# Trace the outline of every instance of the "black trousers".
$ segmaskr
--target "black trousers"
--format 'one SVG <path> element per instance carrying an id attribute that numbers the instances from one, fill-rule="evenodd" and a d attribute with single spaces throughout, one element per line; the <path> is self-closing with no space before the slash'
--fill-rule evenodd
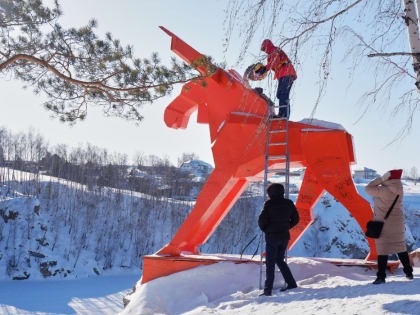
<path id="1" fill-rule="evenodd" d="M 386 270 L 388 258 L 388 255 L 378 255 L 378 268 L 377 277 L 380 278 L 385 279 L 386 277 Z M 410 264 L 408 253 L 407 250 L 406 252 L 398 253 L 398 257 L 401 262 L 403 266 L 403 270 L 407 275 L 412 274 L 413 270 L 413 269 Z"/>
<path id="2" fill-rule="evenodd" d="M 290 101 L 289 99 L 290 91 L 294 81 L 294 77 L 292 76 L 285 76 L 278 79 L 278 86 L 276 95 L 279 100 L 279 111 L 278 115 L 281 117 L 289 117 L 290 115 Z"/>
<path id="3" fill-rule="evenodd" d="M 275 268 L 276 263 L 281 272 L 286 283 L 290 286 L 296 286 L 295 280 L 288 266 L 284 260 L 285 253 L 289 240 L 285 239 L 280 239 L 274 234 L 265 235 L 266 242 L 266 277 L 264 289 L 264 292 L 271 293 L 273 287 Z"/>

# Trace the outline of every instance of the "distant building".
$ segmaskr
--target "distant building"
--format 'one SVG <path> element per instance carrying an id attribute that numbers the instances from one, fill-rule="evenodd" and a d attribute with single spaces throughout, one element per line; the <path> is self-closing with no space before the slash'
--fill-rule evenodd
<path id="1" fill-rule="evenodd" d="M 194 174 L 196 176 L 206 176 L 210 174 L 212 172 L 213 168 L 211 165 L 203 161 L 199 160 L 191 160 L 189 161 L 183 162 L 180 167 L 180 170 Z"/>
<path id="2" fill-rule="evenodd" d="M 306 168 L 302 168 L 294 170 L 289 174 L 292 176 L 298 176 L 302 178 L 303 178 L 304 174 L 305 174 Z"/>
<path id="3" fill-rule="evenodd" d="M 147 177 L 151 177 L 150 176 L 146 171 L 138 169 L 138 167 L 136 166 L 129 166 L 127 169 L 129 176 L 141 178 Z"/>
<path id="4" fill-rule="evenodd" d="M 376 170 L 364 167 L 363 169 L 357 169 L 353 171 L 353 178 L 358 179 L 373 179 L 379 176 Z"/>
<path id="5" fill-rule="evenodd" d="M 302 168 L 298 169 L 290 169 L 289 172 L 289 176 L 297 176 L 302 177 L 304 175 L 306 168 Z M 285 169 L 283 169 L 276 172 L 277 175 L 285 175 Z"/>

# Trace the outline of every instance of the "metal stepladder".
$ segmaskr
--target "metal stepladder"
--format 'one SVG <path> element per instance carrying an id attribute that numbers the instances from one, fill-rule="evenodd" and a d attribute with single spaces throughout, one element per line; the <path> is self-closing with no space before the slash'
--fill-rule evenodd
<path id="1" fill-rule="evenodd" d="M 289 105 L 276 105 L 268 103 L 268 106 L 266 146 L 265 155 L 264 180 L 263 189 L 264 203 L 267 199 L 268 174 L 284 171 L 285 183 L 285 198 L 289 198 L 290 157 L 288 140 L 289 138 Z M 263 246 L 264 242 L 263 237 L 264 232 L 261 232 L 260 245 L 260 267 L 259 288 L 262 289 L 263 269 Z M 278 169 L 268 169 L 268 163 L 272 160 L 285 161 L 285 168 Z M 286 108 L 286 117 L 274 117 L 273 113 L 276 108 L 279 110 L 282 108 Z M 284 147 L 284 155 L 275 155 L 270 152 L 270 148 L 274 149 Z M 278 129 L 273 126 L 273 122 L 277 121 L 283 122 Z M 284 134 L 284 141 L 278 141 L 279 135 L 282 140 Z M 285 258 L 287 264 L 287 250 L 286 248 Z"/>

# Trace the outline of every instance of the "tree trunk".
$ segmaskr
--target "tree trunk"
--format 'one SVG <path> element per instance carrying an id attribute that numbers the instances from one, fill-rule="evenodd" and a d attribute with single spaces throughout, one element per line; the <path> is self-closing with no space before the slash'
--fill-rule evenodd
<path id="1" fill-rule="evenodd" d="M 420 93 L 420 43 L 418 21 L 416 6 L 413 0 L 403 0 L 404 5 L 405 9 L 405 14 L 404 19 L 408 29 L 408 34 L 411 51 L 413 55 L 413 68 L 416 74 L 416 85 Z M 419 4 L 420 0 L 416 0 L 417 2 L 417 6 L 419 9 Z"/>
<path id="2" fill-rule="evenodd" d="M 420 0 L 416 0 L 417 11 L 417 15 L 419 18 L 420 14 Z"/>

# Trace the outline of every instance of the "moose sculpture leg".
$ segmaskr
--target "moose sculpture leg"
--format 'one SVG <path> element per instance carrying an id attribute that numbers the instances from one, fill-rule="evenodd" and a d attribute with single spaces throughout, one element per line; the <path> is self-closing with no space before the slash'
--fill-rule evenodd
<path id="1" fill-rule="evenodd" d="M 298 211 L 300 219 L 298 225 L 296 226 L 290 231 L 291 237 L 289 244 L 289 249 L 291 249 L 298 241 L 308 227 L 312 224 L 313 220 L 313 208 L 318 201 L 322 194 L 324 189 L 318 182 L 316 178 L 311 171 L 310 167 L 306 168 L 304 177 L 299 193 L 296 204 Z"/>
<path id="2" fill-rule="evenodd" d="M 178 255 L 182 252 L 188 252 L 194 254 L 198 254 L 198 247 L 206 241 L 226 215 L 232 206 L 248 185 L 247 179 L 236 178 L 231 175 L 219 170 L 215 169 L 212 173 L 198 196 L 195 206 L 192 211 L 178 231 L 169 244 L 160 250 L 157 254 L 164 254 L 174 256 Z"/>
<path id="3" fill-rule="evenodd" d="M 366 226 L 367 222 L 373 218 L 373 214 L 369 202 L 358 194 L 353 182 L 350 169 L 350 162 L 347 157 L 349 156 L 346 151 L 350 149 L 346 146 L 332 147 L 328 142 L 322 141 L 323 137 L 322 132 L 313 132 L 304 137 L 303 143 L 307 162 L 312 174 L 316 177 L 317 183 L 326 190 L 346 208 L 356 220 L 362 229 Z M 340 132 L 328 132 L 330 140 L 335 138 L 335 143 L 346 143 L 345 139 L 346 135 Z M 375 243 L 373 239 L 368 239 L 370 248 L 370 252 L 367 259 L 376 259 L 377 256 Z"/>

